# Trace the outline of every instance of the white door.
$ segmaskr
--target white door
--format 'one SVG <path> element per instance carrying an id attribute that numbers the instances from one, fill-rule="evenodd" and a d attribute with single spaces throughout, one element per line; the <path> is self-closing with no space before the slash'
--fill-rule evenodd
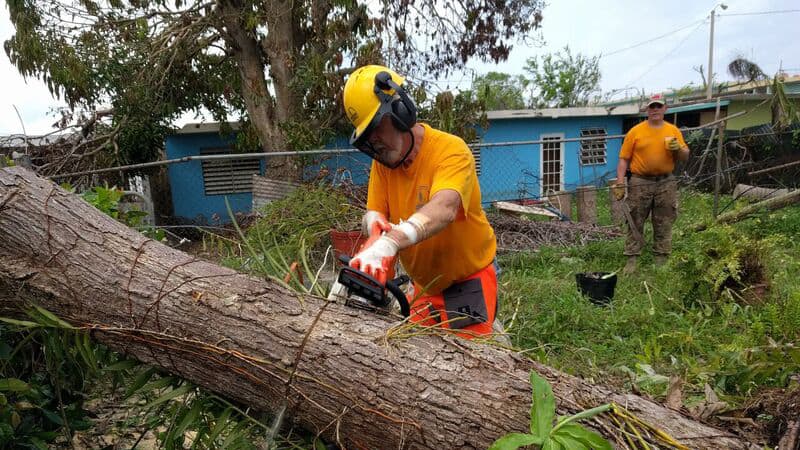
<path id="1" fill-rule="evenodd" d="M 540 171 L 541 177 L 540 183 L 541 187 L 541 196 L 545 196 L 551 193 L 563 190 L 564 186 L 563 177 L 564 137 L 564 133 L 540 135 L 540 139 L 543 141 L 541 145 Z"/>

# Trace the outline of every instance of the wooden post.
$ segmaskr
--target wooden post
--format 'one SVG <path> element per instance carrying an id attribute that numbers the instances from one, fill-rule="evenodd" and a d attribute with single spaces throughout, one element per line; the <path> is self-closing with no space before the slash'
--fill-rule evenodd
<path id="1" fill-rule="evenodd" d="M 579 186 L 576 191 L 576 197 L 578 213 L 578 218 L 579 222 L 593 224 L 593 225 L 597 224 L 596 192 L 596 187 L 589 185 L 584 186 Z"/>
<path id="2" fill-rule="evenodd" d="M 725 123 L 721 122 L 718 126 L 718 144 L 716 160 L 714 194 L 713 209 L 713 217 L 716 218 L 719 210 L 719 200 L 722 171 L 722 154 L 724 138 L 724 129 Z M 717 102 L 717 110 L 719 110 L 720 101 L 718 97 Z"/>
<path id="3" fill-rule="evenodd" d="M 560 191 L 549 195 L 548 198 L 551 204 L 558 209 L 562 214 L 569 219 L 573 218 L 572 217 L 572 196 L 570 192 L 566 191 Z"/>
<path id="4" fill-rule="evenodd" d="M 625 224 L 625 220 L 624 215 L 622 201 L 618 201 L 615 197 L 613 192 L 612 187 L 617 181 L 616 177 L 608 181 L 608 188 L 609 202 L 611 213 L 612 222 L 614 225 L 621 226 Z"/>

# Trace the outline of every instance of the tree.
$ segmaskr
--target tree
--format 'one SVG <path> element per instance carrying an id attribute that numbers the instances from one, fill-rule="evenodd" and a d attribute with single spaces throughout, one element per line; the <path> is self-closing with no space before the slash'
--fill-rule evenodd
<path id="1" fill-rule="evenodd" d="M 524 69 L 529 75 L 529 79 L 535 91 L 532 107 L 560 107 L 583 106 L 588 104 L 593 93 L 598 92 L 601 75 L 599 68 L 599 57 L 586 57 L 580 54 L 573 55 L 567 45 L 562 52 L 551 53 L 540 57 L 528 58 Z"/>
<path id="2" fill-rule="evenodd" d="M 800 113 L 795 104 L 787 96 L 785 90 L 783 80 L 786 73 L 779 72 L 774 76 L 769 85 L 771 92 L 770 106 L 772 115 L 772 124 L 777 127 L 783 127 L 800 122 Z M 747 59 L 742 56 L 738 56 L 728 64 L 728 71 L 739 83 L 727 87 L 737 86 L 749 83 L 760 82 L 765 90 L 771 78 L 755 63 Z"/>
<path id="3" fill-rule="evenodd" d="M 71 106 L 93 110 L 100 105 L 110 105 L 114 110 L 108 148 L 124 143 L 129 145 L 118 162 L 137 162 L 154 156 L 137 154 L 138 136 L 145 136 L 148 145 L 177 117 L 187 112 L 210 111 L 215 120 L 225 121 L 229 114 L 242 116 L 243 126 L 239 144 L 246 149 L 260 148 L 266 152 L 319 146 L 342 122 L 340 99 L 343 77 L 359 64 L 384 62 L 404 72 L 440 74 L 463 67 L 470 58 L 496 62 L 506 59 L 516 36 L 524 36 L 540 26 L 543 0 L 504 2 L 469 0 L 448 6 L 434 0 L 368 2 L 364 1 L 204 0 L 90 0 L 75 2 L 64 0 L 6 0 L 16 32 L 5 44 L 7 54 L 22 75 L 43 78 L 53 94 L 63 97 Z M 272 173 L 287 164 L 289 160 L 269 159 Z M 297 175 L 297 170 L 283 170 L 279 173 Z"/>
<path id="4" fill-rule="evenodd" d="M 504 110 L 521 109 L 525 108 L 525 89 L 529 83 L 522 75 L 513 75 L 497 72 L 490 72 L 484 75 L 480 75 L 475 77 L 472 82 L 472 89 L 478 101 L 483 103 L 486 110 Z"/>
<path id="5" fill-rule="evenodd" d="M 486 343 L 465 341 L 310 295 L 300 295 L 273 281 L 256 278 L 196 258 L 152 240 L 114 220 L 67 191 L 23 168 L 0 168 L 0 316 L 17 315 L 35 303 L 112 348 L 259 410 L 278 410 L 278 405 L 286 405 L 286 416 L 307 429 L 339 442 L 342 448 L 485 448 L 506 432 L 529 430 L 531 387 L 528 382 L 530 370 L 535 370 L 552 384 L 560 416 L 612 401 L 634 412 L 639 418 L 699 449 L 748 449 L 747 441 L 702 424 L 636 395 L 619 393 L 603 386 L 597 386 Z M 596 416 L 598 426 L 608 435 L 618 417 Z M 624 418 L 625 436 L 631 436 L 642 423 Z M 642 433 L 652 448 L 654 436 Z"/>
<path id="6" fill-rule="evenodd" d="M 741 83 L 748 83 L 750 82 L 764 80 L 768 78 L 761 68 L 757 64 L 752 62 L 741 56 L 740 56 L 729 62 L 727 69 L 730 75 L 731 75 Z"/>
<path id="7" fill-rule="evenodd" d="M 419 118 L 436 128 L 459 136 L 468 143 L 477 141 L 477 128 L 488 129 L 488 121 L 483 103 L 476 99 L 472 91 L 467 90 L 454 94 L 450 91 L 439 92 L 431 103 L 422 95 L 417 96 L 418 104 L 427 105 L 420 112 Z"/>

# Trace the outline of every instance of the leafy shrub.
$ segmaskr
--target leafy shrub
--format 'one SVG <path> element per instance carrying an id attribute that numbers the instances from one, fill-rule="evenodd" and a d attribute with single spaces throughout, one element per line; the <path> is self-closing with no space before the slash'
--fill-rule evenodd
<path id="1" fill-rule="evenodd" d="M 689 287 L 684 298 L 691 304 L 697 299 L 709 297 L 717 299 L 724 295 L 733 300 L 742 300 L 753 287 L 765 286 L 768 281 L 765 263 L 774 243 L 768 239 L 753 238 L 738 232 L 730 226 L 718 226 L 690 236 L 676 251 L 672 260 L 675 269 L 682 277 L 683 283 Z"/>
<path id="2" fill-rule="evenodd" d="M 325 185 L 306 185 L 297 189 L 285 198 L 268 204 L 261 208 L 259 218 L 244 232 L 240 243 L 216 236 L 210 236 L 205 240 L 206 246 L 213 246 L 223 257 L 223 264 L 236 269 L 257 273 L 263 276 L 276 276 L 283 277 L 293 260 L 303 260 L 307 262 L 305 269 L 309 266 L 318 267 L 325 258 L 326 250 L 329 244 L 329 233 L 330 229 L 345 230 L 358 229 L 363 211 L 349 203 L 345 196 Z"/>
<path id="3" fill-rule="evenodd" d="M 535 445 L 542 449 L 579 449 L 612 450 L 611 444 L 600 435 L 578 424 L 578 420 L 587 419 L 612 409 L 612 405 L 608 404 L 584 411 L 569 417 L 556 417 L 555 402 L 551 387 L 543 377 L 532 371 L 529 376 L 532 388 L 532 402 L 530 414 L 530 433 L 509 433 L 501 437 L 490 446 L 490 450 L 515 450 L 521 447 Z"/>
<path id="4" fill-rule="evenodd" d="M 86 334 L 73 331 L 72 327 L 41 308 L 35 308 L 28 313 L 34 321 L 18 321 L 4 318 L 0 325 L 0 361 L 3 377 L 0 381 L 0 448 L 26 448 L 45 449 L 61 435 L 69 441 L 71 431 L 87 429 L 92 425 L 83 406 L 85 384 L 97 373 L 97 365 L 114 358 L 109 351 L 91 344 Z"/>

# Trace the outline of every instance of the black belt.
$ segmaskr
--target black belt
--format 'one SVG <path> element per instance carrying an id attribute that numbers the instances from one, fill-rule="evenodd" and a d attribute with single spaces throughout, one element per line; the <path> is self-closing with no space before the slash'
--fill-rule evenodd
<path id="1" fill-rule="evenodd" d="M 644 175 L 636 174 L 634 172 L 633 176 L 639 178 L 651 181 L 660 181 L 665 180 L 672 177 L 672 174 L 655 175 L 655 176 Z"/>

